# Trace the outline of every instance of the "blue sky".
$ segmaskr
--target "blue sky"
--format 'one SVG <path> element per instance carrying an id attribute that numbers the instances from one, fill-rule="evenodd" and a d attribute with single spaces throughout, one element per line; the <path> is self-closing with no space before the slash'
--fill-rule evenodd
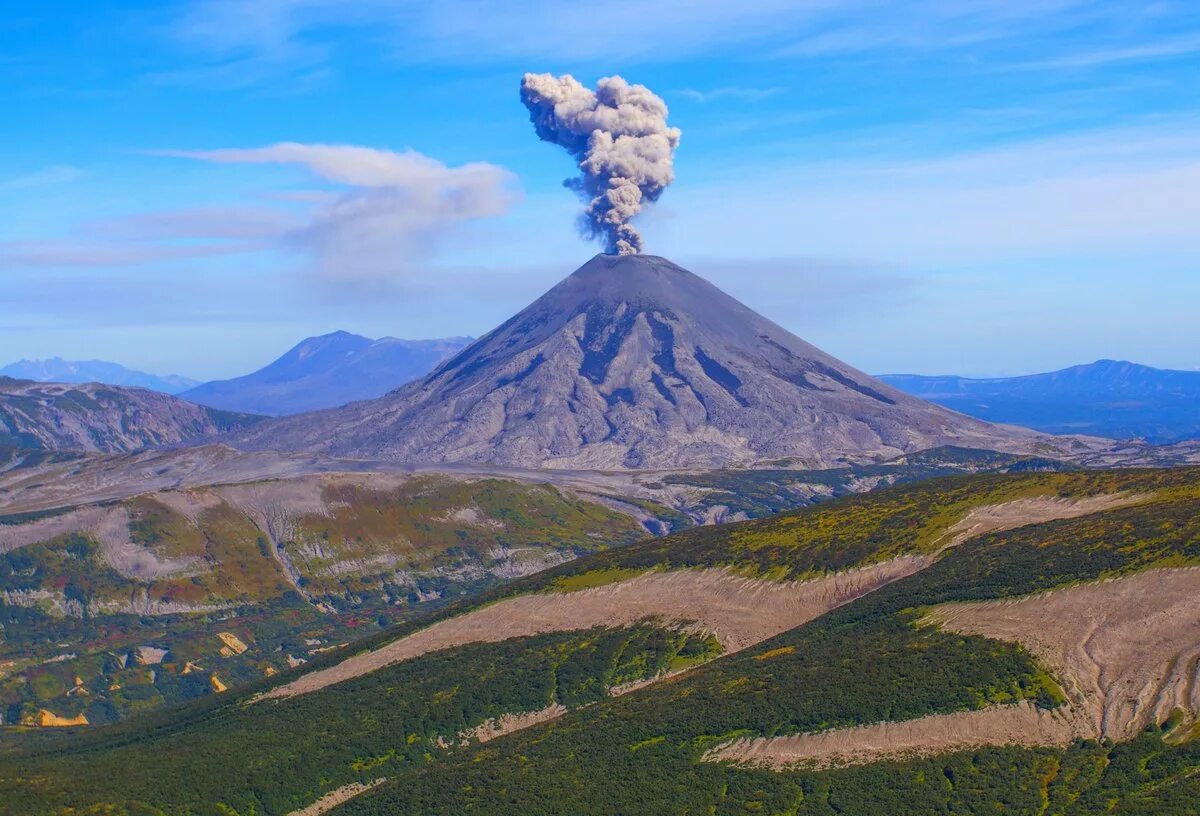
<path id="1" fill-rule="evenodd" d="M 516 92 L 524 71 L 571 73 L 588 85 L 612 73 L 654 89 L 670 105 L 670 124 L 683 129 L 674 183 L 639 223 L 649 250 L 682 263 L 810 341 L 868 371 L 995 375 L 1031 372 L 1110 356 L 1181 369 L 1200 365 L 1200 7 L 1193 3 L 1047 0 L 804 1 L 539 3 L 288 0 L 87 3 L 14 3 L 0 24 L 0 274 L 0 362 L 23 357 L 105 358 L 148 370 L 204 378 L 234 375 L 259 366 L 304 336 L 337 329 L 404 338 L 484 333 L 599 250 L 574 230 L 580 204 L 560 183 L 574 170 L 565 152 L 537 140 Z M 465 209 L 395 208 L 390 193 L 417 176 L 433 190 L 460 183 L 471 201 Z"/>

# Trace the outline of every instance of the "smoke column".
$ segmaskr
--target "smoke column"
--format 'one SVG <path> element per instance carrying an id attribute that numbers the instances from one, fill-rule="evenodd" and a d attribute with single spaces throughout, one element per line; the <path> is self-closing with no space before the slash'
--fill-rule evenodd
<path id="1" fill-rule="evenodd" d="M 668 111 L 664 101 L 643 85 L 631 85 L 618 76 L 600 79 L 594 92 L 569 76 L 526 73 L 521 82 L 521 96 L 540 139 L 563 146 L 579 163 L 581 177 L 566 180 L 563 185 L 576 191 L 587 204 L 582 220 L 585 232 L 593 237 L 604 237 L 608 253 L 633 254 L 643 250 L 643 238 L 630 222 L 648 202 L 655 202 L 673 179 L 673 156 L 682 132 L 666 125 Z"/>

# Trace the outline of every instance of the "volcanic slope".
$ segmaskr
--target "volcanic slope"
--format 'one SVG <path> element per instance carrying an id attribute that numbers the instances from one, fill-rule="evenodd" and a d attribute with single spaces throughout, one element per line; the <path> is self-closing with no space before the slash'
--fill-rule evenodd
<path id="1" fill-rule="evenodd" d="M 1162 805 L 1171 797 L 1200 794 L 1200 750 L 1165 743 L 1162 728 L 1183 743 L 1187 718 L 1146 718 L 1150 730 L 1116 746 L 994 746 L 848 768 L 763 768 L 711 761 L 711 752 L 740 738 L 767 738 L 1016 705 L 1050 710 L 1069 704 L 1066 679 L 1018 644 L 950 631 L 924 621 L 923 608 L 1018 597 L 1111 577 L 1182 568 L 1200 559 L 1200 471 L 1179 470 L 963 476 L 884 490 L 752 522 L 697 529 L 588 556 L 438 611 L 262 684 L 78 737 L 39 734 L 37 742 L 14 743 L 0 759 L 0 813 L 213 813 L 284 814 L 388 780 L 338 806 L 337 814 L 847 813 L 1090 813 L 1084 803 L 1147 797 L 1156 808 L 1106 812 L 1191 813 Z M 847 581 L 858 571 L 908 565 L 874 583 Z M 502 611 L 513 630 L 496 635 L 486 616 Z M 633 602 L 647 618 L 624 614 Z"/>
<path id="2" fill-rule="evenodd" d="M 460 462 L 575 469 L 715 467 L 784 459 L 807 467 L 876 460 L 943 445 L 1064 455 L 1088 443 L 982 422 L 903 394 L 840 362 L 749 309 L 704 280 L 661 257 L 598 255 L 517 315 L 440 366 L 428 376 L 379 399 L 332 410 L 276 420 L 236 436 L 235 445 L 259 449 L 316 450 L 348 456 L 427 463 Z"/>
<path id="3" fill-rule="evenodd" d="M 37 382 L 0 377 L 0 446 L 8 447 L 116 453 L 201 441 L 258 422 L 262 417 L 219 410 L 194 404 L 172 396 L 147 389 L 112 386 L 97 383 L 75 384 Z"/>

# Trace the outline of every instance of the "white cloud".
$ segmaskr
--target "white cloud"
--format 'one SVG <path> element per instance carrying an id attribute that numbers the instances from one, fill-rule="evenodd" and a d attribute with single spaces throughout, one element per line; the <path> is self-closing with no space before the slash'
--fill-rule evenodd
<path id="1" fill-rule="evenodd" d="M 1027 63 L 1019 67 L 1037 70 L 1042 70 L 1054 68 L 1091 68 L 1119 63 L 1147 61 L 1192 55 L 1200 52 L 1200 36 L 1192 35 L 1106 49 L 1088 50 L 1049 59 Z"/>
<path id="2" fill-rule="evenodd" d="M 1200 122 L 1174 121 L 1141 128 L 1113 129 L 963 152 L 933 159 L 890 157 L 869 160 L 777 163 L 739 169 L 704 186 L 680 182 L 677 199 L 688 203 L 675 221 L 664 225 L 662 245 L 667 252 L 722 253 L 731 236 L 765 254 L 802 251 L 832 257 L 857 257 L 876 262 L 900 262 L 913 269 L 981 263 L 1000 264 L 1040 258 L 1077 258 L 1115 253 L 1170 254 L 1198 257 L 1200 241 L 1194 226 L 1200 221 Z"/>
<path id="3" fill-rule="evenodd" d="M 0 265 L 11 267 L 117 266 L 277 250 L 299 255 L 302 265 L 329 279 L 379 279 L 404 275 L 429 258 L 440 240 L 469 224 L 504 215 L 517 200 L 512 173 L 498 166 L 478 161 L 453 167 L 413 151 L 398 152 L 348 145 L 281 143 L 264 147 L 193 151 L 154 151 L 158 155 L 218 163 L 299 165 L 330 187 L 277 197 L 278 206 L 226 207 L 145 213 L 84 223 L 74 235 L 56 240 L 0 243 Z"/>
<path id="4" fill-rule="evenodd" d="M 83 172 L 78 168 L 68 165 L 54 165 L 38 171 L 6 180 L 0 181 L 0 189 L 13 190 L 34 188 L 68 183 L 76 180 L 82 176 Z"/>
<path id="5" fill-rule="evenodd" d="M 702 103 L 724 99 L 736 99 L 749 102 L 757 102 L 778 95 L 788 89 L 780 86 L 761 88 L 728 86 L 715 88 L 706 91 L 690 88 L 681 89 L 678 93 L 694 101 Z"/>
<path id="6" fill-rule="evenodd" d="M 398 188 L 437 194 L 467 191 L 490 194 L 503 187 L 509 176 L 507 171 L 489 163 L 475 162 L 451 168 L 439 161 L 412 150 L 400 152 L 352 145 L 308 144 L 282 142 L 267 147 L 223 149 L 203 151 L 172 150 L 154 151 L 160 155 L 179 157 L 219 163 L 270 164 L 293 164 L 305 167 L 324 180 L 357 187 Z"/>
<path id="7" fill-rule="evenodd" d="M 285 244 L 311 255 L 319 273 L 336 278 L 375 278 L 403 271 L 414 262 L 426 259 L 438 240 L 459 226 L 505 214 L 516 200 L 512 173 L 498 166 L 480 161 L 453 167 L 414 151 L 399 152 L 349 145 L 303 144 L 286 142 L 259 148 L 200 151 L 160 151 L 164 155 L 221 163 L 301 165 L 321 179 L 342 186 L 344 190 L 315 203 L 305 222 L 281 234 Z"/>

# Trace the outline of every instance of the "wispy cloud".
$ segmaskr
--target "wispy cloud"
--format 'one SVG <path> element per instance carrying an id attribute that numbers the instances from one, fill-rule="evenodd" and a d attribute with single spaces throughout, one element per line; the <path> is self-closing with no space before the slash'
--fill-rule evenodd
<path id="1" fill-rule="evenodd" d="M 246 253 L 265 249 L 264 245 L 246 244 L 214 244 L 192 245 L 127 243 L 82 240 L 74 235 L 58 240 L 22 241 L 0 243 L 0 267 L 11 268 L 127 267 L 148 264 Z"/>
<path id="2" fill-rule="evenodd" d="M 83 171 L 76 167 L 68 165 L 55 165 L 21 176 L 0 181 L 0 189 L 13 190 L 50 186 L 69 183 L 78 179 L 83 176 Z"/>
<path id="3" fill-rule="evenodd" d="M 779 86 L 763 88 L 728 86 L 710 89 L 705 91 L 691 88 L 680 89 L 677 93 L 694 101 L 704 103 L 726 99 L 735 99 L 750 102 L 758 102 L 785 92 L 787 88 Z"/>
<path id="4" fill-rule="evenodd" d="M 1194 55 L 1200 53 L 1200 35 L 1196 35 L 1127 46 L 1093 50 L 1086 50 L 1049 59 L 1032 61 L 1018 67 L 1037 70 L 1059 68 L 1091 68 L 1121 63 L 1159 60 Z"/>
<path id="5" fill-rule="evenodd" d="M 882 4 L 875 0 L 747 0 L 735 4 L 714 0 L 608 0 L 603 7 L 604 29 L 618 36 L 597 36 L 597 8 L 569 0 L 551 0 L 538 4 L 536 13 L 506 0 L 474 0 L 470 4 L 422 2 L 418 0 L 195 0 L 170 28 L 172 39 L 209 60 L 209 76 L 241 84 L 274 74 L 312 72 L 336 57 L 337 39 L 331 33 L 357 29 L 404 44 L 393 56 L 404 62 L 492 62 L 508 60 L 568 59 L 573 62 L 660 61 L 754 44 L 763 57 L 780 59 L 862 54 L 867 52 L 955 49 L 1005 41 L 1025 46 L 1045 45 L 1047 58 L 1070 58 L 1069 42 L 1052 42 L 1054 34 L 1089 25 L 1109 26 L 1120 35 L 1127 29 L 1124 18 L 1139 15 L 1122 3 L 1100 6 L 1087 0 L 922 0 L 901 4 Z M 1120 47 L 1153 48 L 1154 34 L 1130 29 Z"/>
<path id="6" fill-rule="evenodd" d="M 513 175 L 497 165 L 477 161 L 453 167 L 414 151 L 399 152 L 349 145 L 279 143 L 268 147 L 203 151 L 159 151 L 165 155 L 216 163 L 300 165 L 321 179 L 342 186 L 341 192 L 315 204 L 302 224 L 281 234 L 286 244 L 311 256 L 320 274 L 338 278 L 373 278 L 395 274 L 426 258 L 436 242 L 460 225 L 504 215 L 516 200 Z"/>
<path id="7" fill-rule="evenodd" d="M 479 162 L 452 167 L 415 151 L 398 152 L 350 145 L 284 143 L 261 147 L 201 151 L 159 150 L 156 155 L 214 163 L 298 165 L 330 187 L 280 198 L 278 206 L 231 206 L 145 213 L 84 223 L 63 240 L 0 243 L 0 265 L 18 267 L 118 266 L 277 250 L 295 254 L 319 275 L 334 279 L 373 279 L 405 274 L 429 257 L 438 242 L 466 224 L 504 215 L 517 199 L 513 175 L 500 166 Z"/>
<path id="8" fill-rule="evenodd" d="M 766 253 L 781 253 L 800 240 L 808 251 L 834 257 L 853 254 L 868 260 L 902 259 L 914 266 L 958 265 L 1134 252 L 1189 256 L 1200 251 L 1194 224 L 1200 219 L 1200 120 L 1171 120 L 1135 127 L 1113 128 L 922 158 L 880 156 L 821 162 L 789 162 L 742 168 L 708 187 L 680 187 L 689 207 L 670 229 L 688 237 L 689 252 L 720 252 L 730 233 Z"/>

